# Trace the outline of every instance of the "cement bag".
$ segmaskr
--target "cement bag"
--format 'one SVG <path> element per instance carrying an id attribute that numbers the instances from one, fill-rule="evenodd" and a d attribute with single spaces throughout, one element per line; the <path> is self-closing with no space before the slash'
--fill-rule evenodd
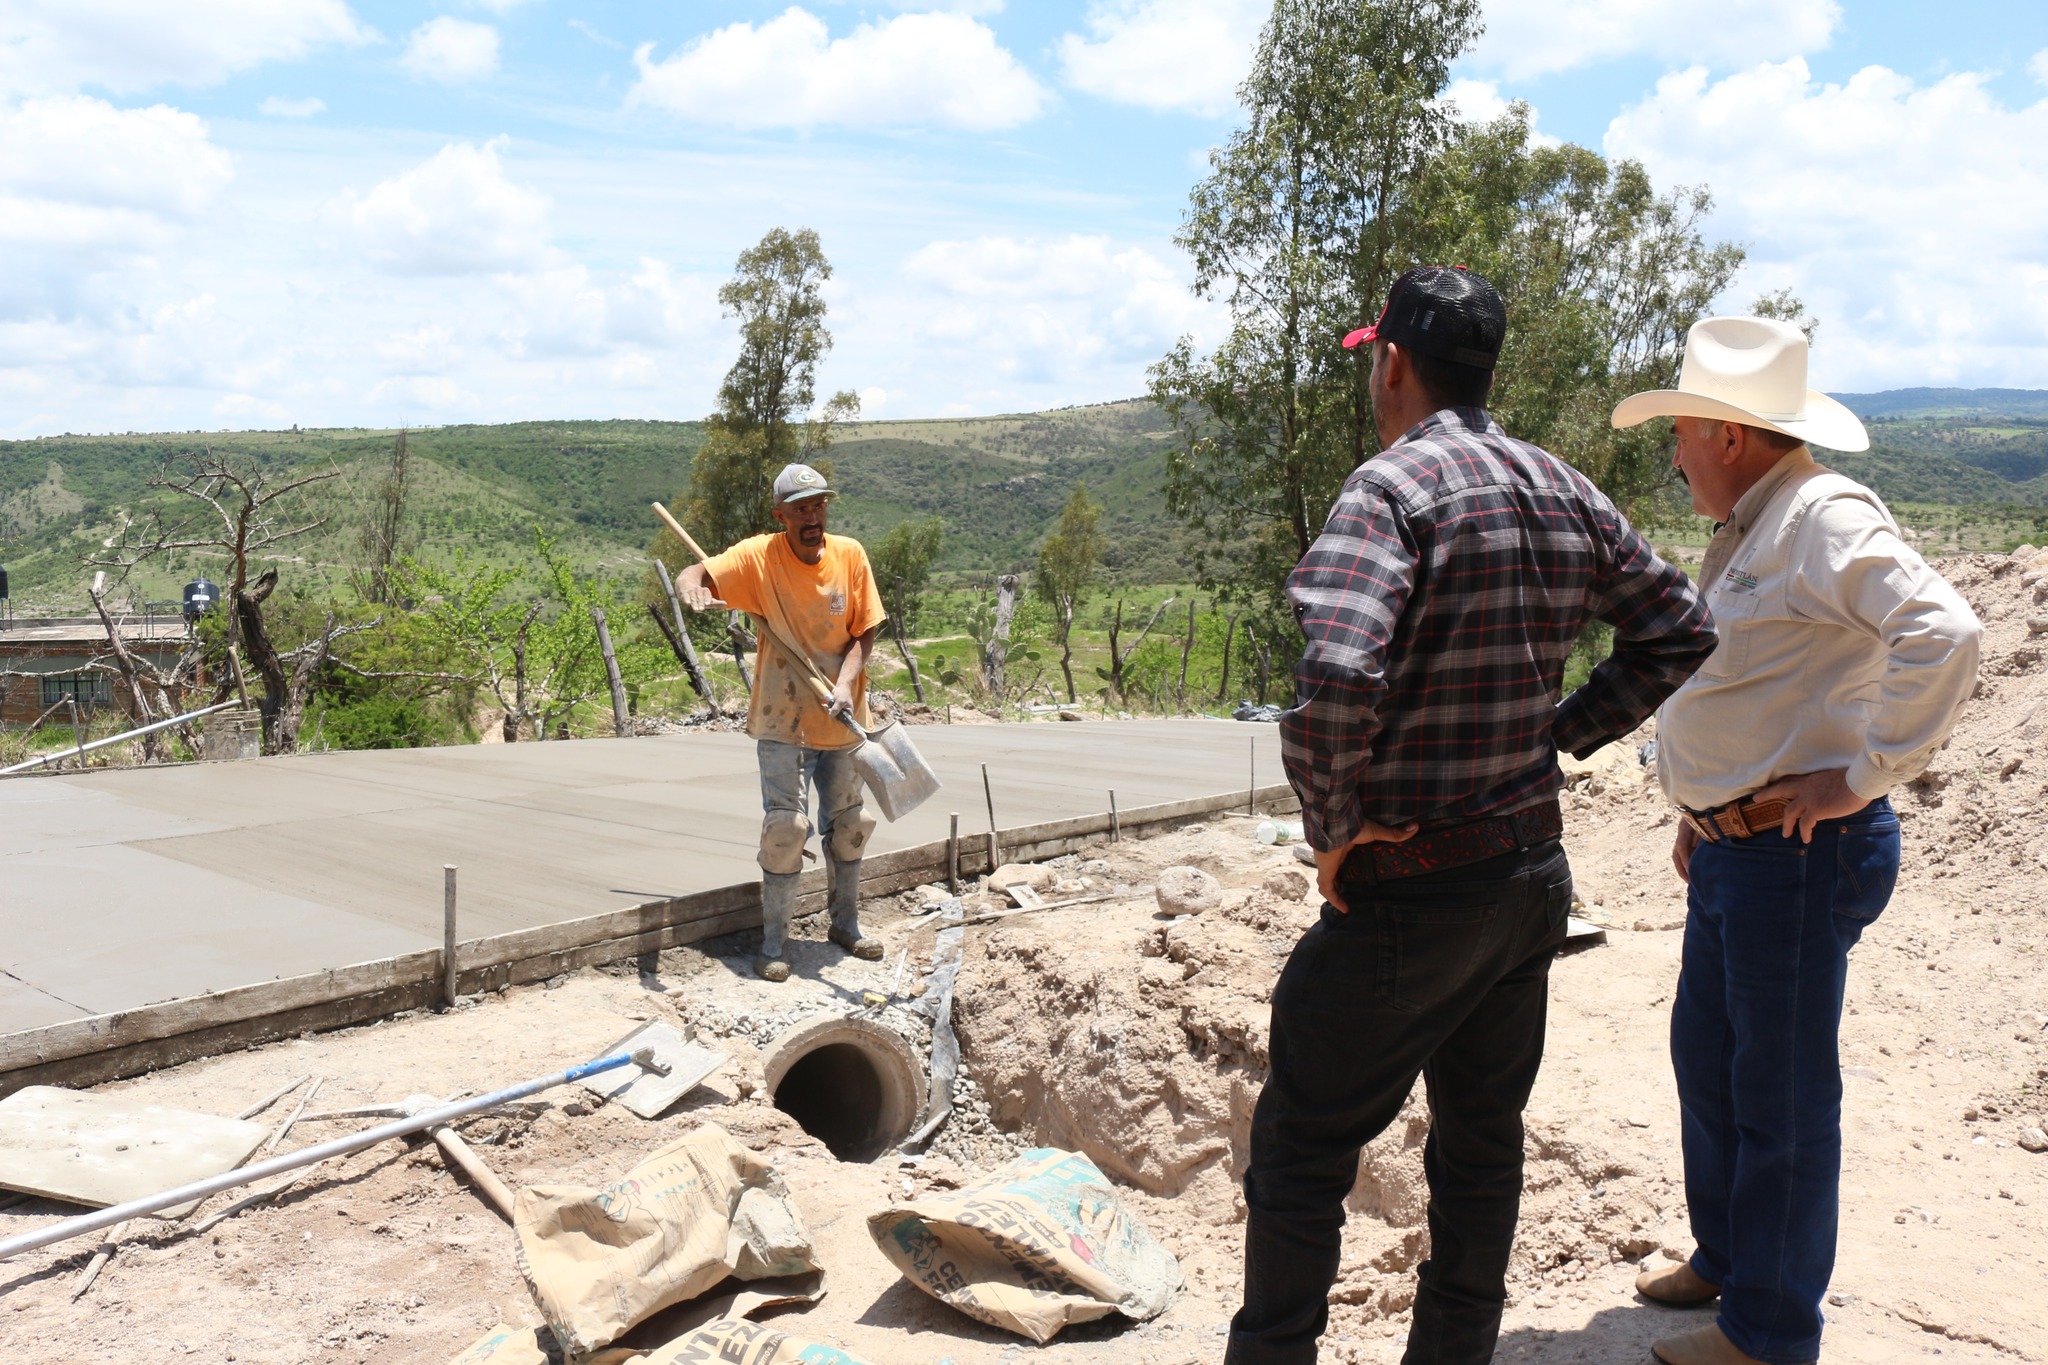
<path id="1" fill-rule="evenodd" d="M 742 1320 L 729 1318 L 713 1321 L 660 1348 L 634 1358 L 633 1365 L 867 1365 L 863 1361 L 836 1348 L 789 1337 L 769 1327 Z"/>
<path id="2" fill-rule="evenodd" d="M 560 1351 L 544 1347 L 540 1329 L 516 1328 L 501 1323 L 451 1361 L 449 1365 L 566 1365 Z M 635 1351 L 620 1349 L 602 1351 L 579 1360 L 576 1365 L 629 1365 L 639 1357 Z"/>
<path id="3" fill-rule="evenodd" d="M 1053 1149 L 1028 1150 L 985 1183 L 890 1208 L 869 1218 L 869 1231 L 884 1254 L 912 1283 L 981 1322 L 1020 1333 L 1043 1345 L 1068 1324 L 1093 1320 L 1115 1311 L 1146 1321 L 1165 1311 L 1184 1283 L 1176 1258 L 1121 1206 L 1110 1183 L 1085 1155 Z"/>
<path id="4" fill-rule="evenodd" d="M 803 1273 L 818 1268 L 808 1235 L 776 1168 L 715 1125 L 707 1124 L 653 1154 L 609 1187 L 535 1186 L 519 1190 L 515 1203 L 518 1264 L 560 1346 L 574 1357 L 591 1353 L 666 1307 L 697 1297 L 731 1276 L 750 1281 Z"/>

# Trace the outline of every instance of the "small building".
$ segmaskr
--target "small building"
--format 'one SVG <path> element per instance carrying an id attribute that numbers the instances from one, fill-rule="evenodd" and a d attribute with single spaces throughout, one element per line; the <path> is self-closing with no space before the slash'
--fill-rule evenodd
<path id="1" fill-rule="evenodd" d="M 132 717 L 134 707 L 114 660 L 105 624 L 95 616 L 0 618 L 0 726 L 26 726 L 68 698 L 76 700 L 81 712 L 114 708 Z M 174 605 L 168 612 L 117 613 L 112 616 L 123 645 L 139 660 L 167 672 L 191 640 L 187 622 Z M 66 713 L 60 711 L 52 720 L 63 720 Z"/>

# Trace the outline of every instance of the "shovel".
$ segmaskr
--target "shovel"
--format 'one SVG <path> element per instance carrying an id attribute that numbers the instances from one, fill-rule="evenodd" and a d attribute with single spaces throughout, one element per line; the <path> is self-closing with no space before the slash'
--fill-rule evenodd
<path id="1" fill-rule="evenodd" d="M 856 769 L 884 815 L 892 824 L 907 815 L 939 790 L 941 782 L 897 722 L 870 732 L 848 715 L 838 717 L 860 742 L 851 754 Z M 756 623 L 780 651 L 801 665 L 814 692 L 829 707 L 833 689 L 808 653 L 792 646 L 764 616 Z M 707 564 L 710 558 L 661 503 L 653 503 L 654 512 L 700 561 Z"/>

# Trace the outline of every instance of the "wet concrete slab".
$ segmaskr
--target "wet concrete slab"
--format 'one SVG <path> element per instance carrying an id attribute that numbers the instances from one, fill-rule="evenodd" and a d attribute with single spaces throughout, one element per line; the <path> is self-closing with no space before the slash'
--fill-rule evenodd
<path id="1" fill-rule="evenodd" d="M 753 881 L 760 805 L 753 742 L 743 736 L 714 734 L 317 755 L 0 781 L 0 1033 L 439 945 L 444 864 L 457 864 L 464 939 L 628 908 L 642 901 Z M 871 847 L 879 852 L 944 838 L 955 810 L 967 835 L 988 828 L 980 765 L 987 764 L 999 823 L 1008 826 L 1104 812 L 1112 788 L 1122 809 L 1246 789 L 1255 752 L 1257 783 L 1282 781 L 1275 728 L 1204 720 L 921 726 L 910 732 L 947 787 L 901 823 L 880 825 Z"/>

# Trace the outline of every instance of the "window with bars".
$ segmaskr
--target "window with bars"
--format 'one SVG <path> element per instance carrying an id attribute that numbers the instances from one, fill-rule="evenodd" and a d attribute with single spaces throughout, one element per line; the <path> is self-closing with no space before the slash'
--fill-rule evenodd
<path id="1" fill-rule="evenodd" d="M 111 678 L 99 672 L 48 676 L 40 679 L 41 705 L 45 708 L 55 706 L 67 698 L 74 699 L 83 710 L 112 704 Z"/>

